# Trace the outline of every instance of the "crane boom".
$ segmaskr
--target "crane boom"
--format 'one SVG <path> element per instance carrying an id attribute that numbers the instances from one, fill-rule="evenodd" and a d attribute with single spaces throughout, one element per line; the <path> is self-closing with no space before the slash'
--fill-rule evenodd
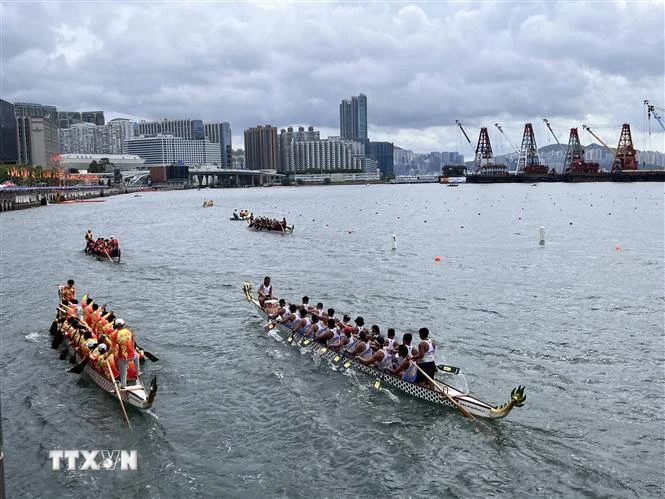
<path id="1" fill-rule="evenodd" d="M 566 150 L 559 141 L 552 128 L 551 127 L 550 123 L 547 118 L 543 118 L 543 121 L 555 139 L 555 140 L 561 149 L 565 156 Z"/>
<path id="2" fill-rule="evenodd" d="M 584 130 L 591 134 L 595 139 L 599 141 L 602 146 L 613 156 L 614 156 L 616 155 L 616 151 L 612 149 L 601 139 L 585 124 L 582 125 L 582 126 Z"/>
<path id="3" fill-rule="evenodd" d="M 663 119 L 660 114 L 660 112 L 665 112 L 665 108 L 652 104 L 648 100 L 644 100 L 644 103 L 647 108 L 647 116 L 650 121 L 652 115 L 658 122 L 665 132 L 665 123 Z M 649 132 L 650 135 L 650 129 Z"/>
<path id="4" fill-rule="evenodd" d="M 469 138 L 460 121 L 456 119 L 456 123 L 461 130 L 469 145 L 474 153 L 475 155 L 475 150 L 472 143 Z"/>
<path id="5" fill-rule="evenodd" d="M 519 156 L 520 152 L 520 151 L 510 139 L 507 135 L 502 129 L 499 123 L 495 123 L 495 126 L 507 140 L 512 147 L 513 147 Z"/>

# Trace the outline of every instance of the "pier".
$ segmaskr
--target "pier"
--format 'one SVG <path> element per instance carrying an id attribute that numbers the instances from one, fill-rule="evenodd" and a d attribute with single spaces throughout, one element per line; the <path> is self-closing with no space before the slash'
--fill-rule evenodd
<path id="1" fill-rule="evenodd" d="M 119 187 L 90 186 L 56 187 L 10 187 L 0 189 L 0 212 L 10 211 L 34 207 L 36 206 L 59 203 L 65 201 L 97 198 L 137 191 L 143 188 Z"/>

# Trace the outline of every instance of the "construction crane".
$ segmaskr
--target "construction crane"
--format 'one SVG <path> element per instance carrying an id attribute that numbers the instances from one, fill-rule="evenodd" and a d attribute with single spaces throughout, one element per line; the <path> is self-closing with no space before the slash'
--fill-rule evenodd
<path id="1" fill-rule="evenodd" d="M 616 155 L 616 151 L 611 148 L 601 139 L 585 124 L 582 125 L 582 126 L 584 130 L 591 134 L 613 157 Z"/>
<path id="2" fill-rule="evenodd" d="M 499 123 L 495 123 L 494 125 L 507 140 L 509 143 L 517 153 L 519 156 L 520 152 L 520 151 L 510 139 L 501 127 Z"/>
<path id="3" fill-rule="evenodd" d="M 643 101 L 647 109 L 647 117 L 650 123 L 651 115 L 655 118 L 663 129 L 665 132 L 665 123 L 660 113 L 665 113 L 665 108 L 652 104 L 647 100 Z M 649 135 L 651 135 L 650 125 L 649 127 Z"/>

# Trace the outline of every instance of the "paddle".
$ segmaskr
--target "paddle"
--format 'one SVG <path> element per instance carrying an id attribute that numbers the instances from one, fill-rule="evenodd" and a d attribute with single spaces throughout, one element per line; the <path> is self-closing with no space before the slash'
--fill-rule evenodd
<path id="1" fill-rule="evenodd" d="M 134 344 L 136 348 L 142 350 L 143 352 L 145 357 L 149 359 L 150 361 L 155 362 L 159 361 L 159 358 L 150 352 L 142 348 L 135 342 Z"/>
<path id="2" fill-rule="evenodd" d="M 62 360 L 65 360 L 68 354 L 68 348 L 64 348 L 66 349 L 62 351 L 59 357 L 61 361 Z"/>
<path id="3" fill-rule="evenodd" d="M 459 374 L 461 368 L 441 364 L 436 366 L 438 369 L 444 372 L 451 374 Z"/>
<path id="4" fill-rule="evenodd" d="M 133 431 L 126 412 L 121 396 L 120 392 L 116 383 L 113 374 L 109 361 L 106 358 L 106 364 L 110 377 L 112 383 L 114 387 L 115 392 L 117 396 L 124 415 L 130 430 Z"/>
<path id="5" fill-rule="evenodd" d="M 473 416 L 457 402 L 445 392 L 445 390 L 424 371 L 420 367 L 417 363 L 412 361 L 412 362 L 421 374 L 434 386 L 436 391 L 441 394 L 461 413 L 466 417 L 472 420 L 472 422 L 476 418 Z"/>
<path id="6" fill-rule="evenodd" d="M 113 263 L 113 261 L 110 256 L 107 250 L 105 248 L 104 252 L 105 254 L 109 260 L 109 261 Z"/>
<path id="7" fill-rule="evenodd" d="M 55 336 L 57 332 L 58 329 L 57 322 L 58 321 L 54 320 L 51 325 L 49 330 L 50 334 L 50 335 Z"/>
<path id="8" fill-rule="evenodd" d="M 89 360 L 89 354 L 84 360 L 74 367 L 71 368 L 67 371 L 71 373 L 79 374 L 83 371 Z"/>

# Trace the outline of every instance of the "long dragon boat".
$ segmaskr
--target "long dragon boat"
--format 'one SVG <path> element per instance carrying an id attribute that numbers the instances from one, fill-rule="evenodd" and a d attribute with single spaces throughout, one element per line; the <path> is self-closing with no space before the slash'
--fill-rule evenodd
<path id="1" fill-rule="evenodd" d="M 127 378 L 128 383 L 126 389 L 118 388 L 114 381 L 103 375 L 90 364 L 87 356 L 82 356 L 79 350 L 75 346 L 71 332 L 72 326 L 69 318 L 63 318 L 62 310 L 59 310 L 59 317 L 54 321 L 51 332 L 57 338 L 62 337 L 67 343 L 67 347 L 63 354 L 67 353 L 72 356 L 69 362 L 75 362 L 77 366 L 69 370 L 73 372 L 82 372 L 86 374 L 104 391 L 114 397 L 119 393 L 123 402 L 139 409 L 149 409 L 153 404 L 158 388 L 156 376 L 153 377 L 148 388 L 144 383 L 141 374 Z M 54 338 L 52 348 L 57 348 L 57 342 Z M 67 355 L 61 355 L 61 359 L 65 359 Z M 79 371 L 73 371 L 78 368 L 82 369 Z"/>
<path id="2" fill-rule="evenodd" d="M 353 369 L 374 379 L 372 385 L 376 388 L 382 385 L 394 388 L 408 395 L 431 403 L 445 406 L 467 412 L 472 415 L 488 419 L 500 419 L 506 417 L 514 407 L 521 407 L 525 401 L 524 387 L 519 386 L 512 390 L 510 400 L 504 404 L 496 406 L 483 401 L 472 394 L 464 392 L 436 378 L 436 382 L 442 389 L 443 393 L 429 387 L 406 381 L 400 377 L 363 364 L 343 355 L 339 352 L 327 349 L 325 345 L 316 341 L 308 339 L 278 322 L 273 321 L 269 323 L 272 328 L 271 335 L 278 335 L 280 340 L 294 347 L 308 351 L 324 359 L 337 368 L 348 369 Z M 253 295 L 251 284 L 244 282 L 243 287 L 244 295 L 248 302 L 253 305 L 259 315 L 264 319 L 269 320 L 268 315 Z"/>

